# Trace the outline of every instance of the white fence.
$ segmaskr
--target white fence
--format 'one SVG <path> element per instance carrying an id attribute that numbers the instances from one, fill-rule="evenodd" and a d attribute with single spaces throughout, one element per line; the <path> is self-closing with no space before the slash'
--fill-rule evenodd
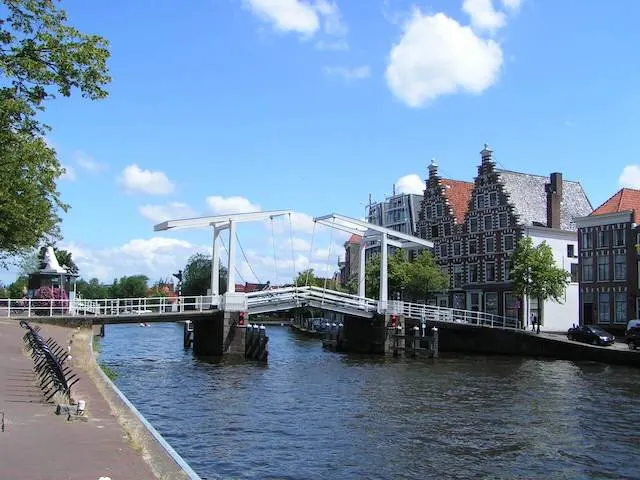
<path id="1" fill-rule="evenodd" d="M 108 316 L 159 314 L 178 314 L 183 312 L 204 311 L 209 309 L 212 303 L 218 305 L 219 297 L 205 296 L 184 296 L 182 297 L 133 298 L 123 299 L 85 299 L 79 298 L 71 300 L 47 299 L 0 299 L 0 317 L 65 316 L 103 315 Z M 352 313 L 370 316 L 378 310 L 378 301 L 368 298 L 310 286 L 269 289 L 245 294 L 248 313 L 283 310 L 304 305 L 347 313 Z M 398 301 L 389 301 L 387 311 L 415 320 L 457 323 L 500 328 L 518 328 L 518 320 L 486 313 Z"/>

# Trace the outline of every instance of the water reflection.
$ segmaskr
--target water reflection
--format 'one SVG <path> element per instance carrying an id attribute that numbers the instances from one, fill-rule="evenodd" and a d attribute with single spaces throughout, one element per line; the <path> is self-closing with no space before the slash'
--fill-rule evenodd
<path id="1" fill-rule="evenodd" d="M 640 464 L 636 454 L 640 413 L 632 406 L 639 395 L 638 370 L 592 363 L 579 363 L 495 356 L 444 356 L 436 360 L 404 360 L 323 352 L 319 341 L 299 336 L 284 328 L 270 328 L 270 361 L 267 366 L 246 362 L 196 360 L 182 348 L 181 328 L 168 324 L 142 330 L 129 326 L 109 327 L 103 346 L 102 360 L 120 373 L 118 385 L 181 455 L 205 478 L 368 479 L 481 478 L 638 478 Z"/>

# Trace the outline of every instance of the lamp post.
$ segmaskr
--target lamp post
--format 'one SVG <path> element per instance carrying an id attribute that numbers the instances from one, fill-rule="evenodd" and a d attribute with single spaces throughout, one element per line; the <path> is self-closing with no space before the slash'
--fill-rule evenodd
<path id="1" fill-rule="evenodd" d="M 531 275 L 531 266 L 527 267 L 527 272 L 525 280 L 525 296 L 526 300 L 525 305 L 525 317 L 526 315 L 525 323 L 526 329 L 527 331 L 530 323 L 530 297 Z"/>

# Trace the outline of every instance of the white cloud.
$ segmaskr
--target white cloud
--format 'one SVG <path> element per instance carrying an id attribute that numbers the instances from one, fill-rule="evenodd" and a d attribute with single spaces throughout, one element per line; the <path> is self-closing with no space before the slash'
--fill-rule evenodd
<path id="1" fill-rule="evenodd" d="M 173 192 L 175 187 L 164 172 L 158 171 L 143 170 L 135 164 L 125 167 L 119 179 L 119 183 L 127 190 L 131 192 L 137 191 L 153 195 L 164 195 Z"/>
<path id="2" fill-rule="evenodd" d="M 628 165 L 624 167 L 622 172 L 619 177 L 619 184 L 621 187 L 625 187 L 637 189 L 640 189 L 640 165 L 634 164 L 632 165 Z"/>
<path id="3" fill-rule="evenodd" d="M 310 242 L 304 239 L 295 237 L 288 241 L 285 248 L 290 250 L 293 244 L 293 251 L 301 251 L 307 253 L 311 250 L 311 246 Z"/>
<path id="4" fill-rule="evenodd" d="M 422 107 L 439 96 L 464 91 L 476 94 L 481 93 L 496 82 L 503 62 L 503 55 L 500 45 L 492 39 L 484 39 L 476 35 L 470 27 L 461 25 L 455 20 L 441 13 L 426 15 L 416 10 L 410 20 L 405 26 L 402 38 L 391 50 L 386 71 L 386 77 L 388 85 L 394 95 L 411 107 Z"/>
<path id="5" fill-rule="evenodd" d="M 189 242 L 179 239 L 163 237 L 153 237 L 148 239 L 134 239 L 118 247 L 96 249 L 71 243 L 61 245 L 61 247 L 70 251 L 82 277 L 88 279 L 95 277 L 104 282 L 110 283 L 113 279 L 125 275 L 145 274 L 152 280 L 169 276 L 178 269 L 183 268 L 187 260 L 192 254 L 200 252 L 210 254 L 207 247 L 195 245 Z"/>
<path id="6" fill-rule="evenodd" d="M 330 76 L 337 76 L 342 78 L 348 82 L 355 80 L 358 80 L 368 78 L 371 74 L 369 66 L 361 66 L 352 68 L 333 66 L 327 66 L 323 68 L 325 75 Z"/>
<path id="7" fill-rule="evenodd" d="M 238 196 L 225 197 L 219 196 L 211 196 L 206 198 L 206 203 L 211 211 L 216 214 L 226 214 L 243 213 L 260 211 L 262 210 L 260 206 L 256 204 L 252 204 L 248 199 Z"/>
<path id="8" fill-rule="evenodd" d="M 506 25 L 506 15 L 502 12 L 496 10 L 493 4 L 493 0 L 464 0 L 462 10 L 471 17 L 471 23 L 473 27 L 482 30 L 487 30 L 492 32 Z"/>
<path id="9" fill-rule="evenodd" d="M 502 0 L 502 3 L 505 8 L 512 10 L 517 10 L 521 7 L 522 0 Z"/>
<path id="10" fill-rule="evenodd" d="M 245 4 L 253 13 L 264 21 L 271 24 L 275 30 L 286 32 L 294 32 L 310 38 L 321 31 L 328 37 L 341 38 L 347 35 L 348 28 L 341 15 L 338 5 L 334 1 L 324 0 L 245 0 Z M 322 46 L 339 44 L 335 42 L 322 42 Z"/>
<path id="11" fill-rule="evenodd" d="M 97 161 L 87 154 L 81 151 L 76 151 L 74 157 L 75 155 L 75 160 L 79 167 L 87 171 L 92 172 L 98 172 L 103 170 L 107 167 L 105 165 Z"/>
<path id="12" fill-rule="evenodd" d="M 190 206 L 185 203 L 177 202 L 173 202 L 163 205 L 143 205 L 139 207 L 139 214 L 155 223 L 160 223 L 167 220 L 196 217 L 196 213 Z"/>
<path id="13" fill-rule="evenodd" d="M 418 174 L 410 174 L 399 178 L 395 184 L 397 193 L 401 193 L 416 194 L 423 195 L 425 188 L 425 184 Z"/>
<path id="14" fill-rule="evenodd" d="M 62 180 L 74 181 L 78 178 L 77 177 L 75 170 L 72 166 L 63 164 L 61 166 L 63 167 L 65 171 L 59 178 Z"/>
<path id="15" fill-rule="evenodd" d="M 272 24 L 275 29 L 286 32 L 291 31 L 307 35 L 312 35 L 320 28 L 320 20 L 317 10 L 310 4 L 306 2 L 298 0 L 247 0 L 248 7 L 259 17 Z"/>

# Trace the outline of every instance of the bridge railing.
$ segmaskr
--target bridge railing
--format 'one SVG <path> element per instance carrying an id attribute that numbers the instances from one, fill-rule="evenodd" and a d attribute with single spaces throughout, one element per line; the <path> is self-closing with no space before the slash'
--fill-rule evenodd
<path id="1" fill-rule="evenodd" d="M 88 299 L 78 298 L 70 300 L 66 299 L 0 299 L 0 317 L 27 317 L 46 316 L 50 317 L 59 316 L 87 316 L 106 315 L 110 316 L 176 313 L 187 311 L 201 311 L 209 309 L 212 302 L 212 296 L 185 296 L 181 297 L 170 297 L 103 299 Z"/>
<path id="2" fill-rule="evenodd" d="M 249 308 L 254 307 L 258 307 L 262 305 L 270 304 L 275 302 L 280 303 L 295 303 L 299 302 L 301 298 L 300 293 L 300 289 L 305 287 L 286 287 L 284 288 L 277 288 L 269 290 L 264 290 L 246 293 L 247 304 Z"/>
<path id="3" fill-rule="evenodd" d="M 305 289 L 304 294 L 307 299 L 312 299 L 323 304 L 345 307 L 369 312 L 373 312 L 377 310 L 378 303 L 376 300 L 333 290 L 328 290 L 318 287 L 311 286 L 309 287 L 300 287 Z"/>
<path id="4" fill-rule="evenodd" d="M 394 301 L 389 306 L 391 311 L 409 318 L 421 320 L 456 323 L 461 323 L 481 326 L 503 328 L 518 329 L 519 325 L 518 319 L 491 314 L 482 312 L 442 307 L 431 305 Z"/>

